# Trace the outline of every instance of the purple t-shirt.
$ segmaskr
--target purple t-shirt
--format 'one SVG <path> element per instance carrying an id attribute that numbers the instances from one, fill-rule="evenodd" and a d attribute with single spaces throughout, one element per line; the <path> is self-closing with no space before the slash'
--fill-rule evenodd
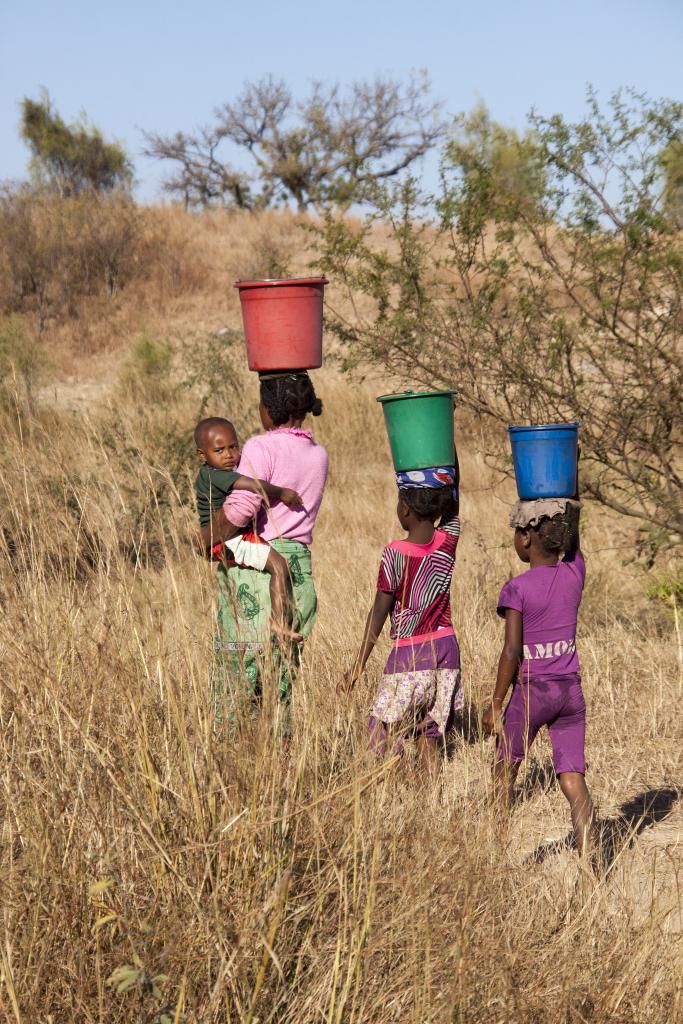
<path id="1" fill-rule="evenodd" d="M 498 602 L 498 614 L 503 618 L 508 607 L 522 613 L 523 656 L 519 668 L 519 679 L 541 679 L 579 673 L 579 661 L 575 640 L 578 609 L 581 601 L 585 578 L 585 562 L 580 551 L 551 566 L 537 566 L 508 581 L 502 588 Z"/>

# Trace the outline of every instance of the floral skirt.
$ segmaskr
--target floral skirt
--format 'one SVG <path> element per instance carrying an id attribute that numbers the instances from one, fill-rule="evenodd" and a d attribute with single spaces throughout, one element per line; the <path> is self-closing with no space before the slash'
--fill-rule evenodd
<path id="1" fill-rule="evenodd" d="M 396 725 L 403 731 L 429 729 L 429 734 L 444 735 L 454 714 L 461 710 L 464 702 L 461 681 L 459 648 L 455 634 L 450 634 L 422 641 L 416 637 L 413 643 L 394 647 L 389 655 L 380 686 L 371 710 L 371 718 L 386 725 Z"/>

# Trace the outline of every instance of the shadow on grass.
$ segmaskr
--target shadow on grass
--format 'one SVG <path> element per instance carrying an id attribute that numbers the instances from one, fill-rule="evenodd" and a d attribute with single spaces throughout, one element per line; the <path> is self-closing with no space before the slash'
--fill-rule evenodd
<path id="1" fill-rule="evenodd" d="M 540 794 L 546 793 L 558 785 L 557 779 L 552 760 L 548 758 L 542 761 L 535 760 L 531 761 L 520 785 L 515 788 L 515 802 L 524 802 Z"/>
<path id="2" fill-rule="evenodd" d="M 600 847 L 600 857 L 604 870 L 608 871 L 619 854 L 633 845 L 640 834 L 664 820 L 669 816 L 681 794 L 681 789 L 674 786 L 667 786 L 643 791 L 621 805 L 614 817 L 602 820 L 598 824 Z M 541 863 L 549 856 L 574 847 L 573 832 L 569 833 L 561 839 L 540 845 L 527 859 L 527 863 Z"/>
<path id="3" fill-rule="evenodd" d="M 482 737 L 479 711 L 473 703 L 466 701 L 463 709 L 453 717 L 452 721 L 449 725 L 446 742 L 446 756 L 449 758 L 455 754 L 462 741 L 470 745 L 478 743 Z"/>

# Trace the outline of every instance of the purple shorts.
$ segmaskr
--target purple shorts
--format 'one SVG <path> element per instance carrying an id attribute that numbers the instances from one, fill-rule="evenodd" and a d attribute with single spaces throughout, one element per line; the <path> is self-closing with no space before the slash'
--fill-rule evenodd
<path id="1" fill-rule="evenodd" d="M 585 775 L 584 749 L 586 718 L 586 707 L 579 675 L 572 675 L 517 682 L 504 714 L 503 735 L 498 738 L 496 749 L 496 759 L 518 764 L 522 761 L 541 726 L 548 726 L 552 746 L 554 767 L 557 775 L 566 772 L 577 772 Z"/>
<path id="2" fill-rule="evenodd" d="M 452 631 L 442 636 L 439 634 L 426 641 L 400 645 L 394 644 L 389 654 L 384 670 L 384 675 L 390 675 L 425 670 L 460 669 L 460 653 L 457 639 Z"/>

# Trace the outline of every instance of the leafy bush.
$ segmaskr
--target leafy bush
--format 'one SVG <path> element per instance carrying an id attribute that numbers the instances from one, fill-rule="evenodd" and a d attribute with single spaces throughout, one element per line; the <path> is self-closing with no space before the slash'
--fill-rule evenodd
<path id="1" fill-rule="evenodd" d="M 442 188 L 437 197 L 423 197 L 410 179 L 394 189 L 375 189 L 375 209 L 360 226 L 329 214 L 318 234 L 320 262 L 349 295 L 353 318 L 331 312 L 327 323 L 344 344 L 347 365 L 377 364 L 405 383 L 459 387 L 460 401 L 479 415 L 504 424 L 581 420 L 584 492 L 607 506 L 646 525 L 655 551 L 683 541 L 682 479 L 681 475 L 683 272 L 679 234 L 667 214 L 666 189 L 661 172 L 661 152 L 683 125 L 683 105 L 623 93 L 613 97 L 606 114 L 590 94 L 587 118 L 573 125 L 558 115 L 548 119 L 532 116 L 533 140 L 507 138 L 506 145 L 520 148 L 518 165 L 538 168 L 521 191 L 517 173 L 508 192 L 490 146 L 450 146 L 444 154 Z"/>
<path id="2" fill-rule="evenodd" d="M 173 389 L 171 378 L 173 355 L 171 346 L 167 341 L 154 338 L 142 333 L 134 342 L 132 349 L 121 370 L 120 377 L 120 384 L 137 398 L 147 402 L 161 401 L 169 397 Z"/>
<path id="3" fill-rule="evenodd" d="M 161 567 L 167 559 L 168 533 L 177 510 L 184 506 L 191 507 L 190 470 L 194 453 L 191 438 L 192 423 L 189 418 L 157 409 L 149 409 L 148 414 L 122 409 L 115 409 L 98 424 L 103 463 L 110 477 L 113 513 L 119 539 L 119 549 L 127 561 L 145 567 Z"/>
<path id="4" fill-rule="evenodd" d="M 656 582 L 651 584 L 647 591 L 647 595 L 650 600 L 661 602 L 669 608 L 677 611 L 683 608 L 683 574 L 666 576 Z"/>
<path id="5" fill-rule="evenodd" d="M 63 197 L 77 195 L 89 191 L 101 193 L 120 188 L 128 189 L 132 180 L 132 167 L 122 147 L 114 142 L 106 142 L 97 128 L 88 124 L 85 119 L 68 126 L 53 108 L 49 95 L 45 92 L 39 102 L 26 97 L 22 103 L 21 136 L 32 152 L 31 167 L 35 179 Z"/>
<path id="6" fill-rule="evenodd" d="M 183 374 L 181 380 L 181 386 L 192 395 L 197 405 L 197 420 L 208 415 L 225 415 L 238 421 L 245 410 L 245 396 L 249 384 L 247 372 L 244 367 L 243 349 L 244 343 L 241 332 L 226 327 L 201 339 L 193 339 L 184 346 L 182 353 Z"/>
<path id="7" fill-rule="evenodd" d="M 22 321 L 18 316 L 0 317 L 0 403 L 4 405 L 19 400 L 33 410 L 35 387 L 43 366 L 33 338 Z"/>

